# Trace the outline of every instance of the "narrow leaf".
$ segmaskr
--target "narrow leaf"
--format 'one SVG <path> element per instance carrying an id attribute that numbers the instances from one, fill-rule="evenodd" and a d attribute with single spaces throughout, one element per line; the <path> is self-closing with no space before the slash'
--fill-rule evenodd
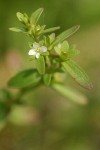
<path id="1" fill-rule="evenodd" d="M 59 43 L 58 45 L 54 47 L 54 49 L 58 55 L 59 55 L 61 59 L 65 61 L 66 60 L 68 59 L 69 45 L 67 41 L 65 41 L 61 44 Z"/>
<path id="2" fill-rule="evenodd" d="M 60 29 L 60 27 L 54 27 L 52 28 L 51 28 L 44 30 L 43 34 L 50 33 L 48 32 L 53 32 Z"/>
<path id="3" fill-rule="evenodd" d="M 55 39 L 55 33 L 53 33 L 49 35 L 50 45 Z"/>
<path id="4" fill-rule="evenodd" d="M 56 83 L 53 83 L 52 86 L 53 88 L 64 96 L 68 99 L 72 101 L 76 102 L 80 104 L 86 104 L 87 102 L 87 97 L 78 91 L 77 91 L 74 89 L 72 89 L 64 85 Z"/>
<path id="5" fill-rule="evenodd" d="M 61 46 L 61 50 L 64 52 L 68 52 L 69 48 L 69 45 L 67 41 L 64 41 Z"/>
<path id="6" fill-rule="evenodd" d="M 18 12 L 17 11 L 16 15 L 19 21 L 23 22 L 24 18 L 24 15 L 22 13 Z"/>
<path id="7" fill-rule="evenodd" d="M 14 88 L 25 88 L 30 86 L 34 86 L 38 85 L 41 80 L 41 78 L 37 71 L 34 69 L 27 69 L 29 70 L 25 70 L 19 73 L 13 77 L 8 81 L 8 85 Z"/>
<path id="8" fill-rule="evenodd" d="M 42 8 L 40 8 L 34 12 L 31 16 L 30 18 L 31 24 L 36 24 L 38 21 L 40 17 L 43 12 L 44 9 Z"/>
<path id="9" fill-rule="evenodd" d="M 63 32 L 59 35 L 57 36 L 55 41 L 54 41 L 50 47 L 50 49 L 57 44 L 62 42 L 72 35 L 78 30 L 80 26 L 78 25 L 76 26 L 75 26 Z"/>
<path id="10" fill-rule="evenodd" d="M 25 32 L 27 31 L 23 28 L 19 28 L 13 27 L 14 28 L 10 28 L 8 29 L 14 32 Z"/>
<path id="11" fill-rule="evenodd" d="M 56 53 L 60 56 L 61 54 L 61 47 L 60 49 L 61 45 L 60 44 L 56 46 L 55 45 L 54 49 Z"/>
<path id="12" fill-rule="evenodd" d="M 79 66 L 73 61 L 72 60 L 68 60 L 68 61 L 62 63 L 62 65 L 64 68 L 64 70 L 68 72 L 79 84 L 85 88 L 90 89 L 92 88 L 92 84 L 90 82 L 89 78 L 82 68 Z"/>
<path id="13" fill-rule="evenodd" d="M 40 74 L 44 74 L 45 72 L 45 63 L 44 58 L 45 57 L 41 56 L 37 59 L 35 59 L 35 64 L 37 69 Z"/>

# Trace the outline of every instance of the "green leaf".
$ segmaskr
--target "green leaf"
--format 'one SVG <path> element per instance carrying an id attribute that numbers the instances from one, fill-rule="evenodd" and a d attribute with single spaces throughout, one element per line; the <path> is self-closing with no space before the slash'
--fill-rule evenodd
<path id="1" fill-rule="evenodd" d="M 48 36 L 45 36 L 43 37 L 45 46 L 48 47 L 50 44 L 50 40 Z"/>
<path id="2" fill-rule="evenodd" d="M 61 44 L 59 43 L 58 45 L 54 47 L 55 50 L 58 55 L 60 56 L 63 61 L 69 60 L 71 58 L 79 54 L 79 51 L 75 49 L 72 49 L 71 47 L 71 50 L 67 41 L 65 41 Z"/>
<path id="3" fill-rule="evenodd" d="M 24 15 L 22 13 L 18 12 L 16 14 L 18 19 L 20 19 L 18 20 L 22 22 L 24 18 Z"/>
<path id="4" fill-rule="evenodd" d="M 65 71 L 67 71 L 79 84 L 85 88 L 90 89 L 92 88 L 92 84 L 90 82 L 89 78 L 82 68 L 75 63 L 74 61 L 70 60 L 67 61 L 62 63 L 62 65 Z"/>
<path id="5" fill-rule="evenodd" d="M 10 28 L 8 29 L 14 32 L 24 32 L 25 34 L 26 30 L 24 28 L 20 28 L 12 27 L 14 28 Z"/>
<path id="6" fill-rule="evenodd" d="M 61 46 L 61 49 L 62 51 L 67 53 L 69 49 L 69 45 L 67 41 L 64 41 Z"/>
<path id="7" fill-rule="evenodd" d="M 81 52 L 78 50 L 77 50 L 70 49 L 68 52 L 67 57 L 68 59 L 76 56 Z"/>
<path id="8" fill-rule="evenodd" d="M 55 33 L 53 33 L 49 35 L 50 45 L 55 39 Z"/>
<path id="9" fill-rule="evenodd" d="M 49 48 L 50 50 L 53 46 L 57 45 L 57 44 L 62 42 L 72 35 L 78 30 L 80 26 L 78 25 L 76 26 L 75 26 L 63 32 L 59 35 L 56 37 L 56 39 Z"/>
<path id="10" fill-rule="evenodd" d="M 52 87 L 57 91 L 70 100 L 76 102 L 80 104 L 86 104 L 87 102 L 87 97 L 78 91 L 77 91 L 74 89 L 72 89 L 64 85 L 56 83 L 52 83 Z"/>
<path id="11" fill-rule="evenodd" d="M 58 45 L 54 47 L 55 50 L 57 54 L 61 56 L 61 55 L 65 54 L 63 55 L 67 54 L 67 53 L 69 50 L 69 45 L 67 41 L 65 41 L 61 44 L 59 43 Z"/>
<path id="12" fill-rule="evenodd" d="M 40 17 L 43 12 L 44 9 L 42 8 L 40 8 L 34 12 L 31 16 L 30 18 L 31 24 L 35 24 L 35 26 L 38 21 Z"/>
<path id="13" fill-rule="evenodd" d="M 41 56 L 37 59 L 35 59 L 35 64 L 37 69 L 40 74 L 44 74 L 45 72 L 45 63 L 44 58 L 45 57 Z"/>
<path id="14" fill-rule="evenodd" d="M 60 27 L 54 27 L 52 28 L 51 28 L 44 30 L 43 34 L 50 33 L 48 32 L 53 32 L 60 29 Z"/>
<path id="15" fill-rule="evenodd" d="M 41 80 L 41 78 L 37 71 L 34 69 L 27 69 L 29 70 L 25 70 L 19 73 L 13 77 L 8 81 L 8 85 L 14 88 L 26 88 L 31 86 L 35 86 L 39 84 Z"/>
<path id="16" fill-rule="evenodd" d="M 60 56 L 61 54 L 61 47 L 60 49 L 61 45 L 60 43 L 59 45 L 55 46 L 54 49 L 56 53 Z"/>
<path id="17" fill-rule="evenodd" d="M 43 76 L 43 80 L 46 85 L 50 85 L 51 82 L 52 74 L 46 74 Z"/>
<path id="18" fill-rule="evenodd" d="M 27 24 L 29 20 L 28 16 L 26 15 L 28 14 L 23 14 L 19 12 L 16 13 L 18 14 L 16 14 L 19 21 L 25 24 Z"/>

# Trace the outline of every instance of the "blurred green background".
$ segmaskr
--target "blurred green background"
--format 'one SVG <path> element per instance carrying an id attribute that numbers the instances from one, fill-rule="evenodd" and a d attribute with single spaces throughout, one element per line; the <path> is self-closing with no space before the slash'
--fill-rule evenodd
<path id="1" fill-rule="evenodd" d="M 19 0 L 16 1 L 12 0 L 0 0 L 0 88 L 6 87 L 6 83 L 9 78 L 14 74 L 20 70 L 23 70 L 24 68 L 28 68 L 32 65 L 27 56 L 28 48 L 29 50 L 28 43 L 29 39 L 23 35 L 14 33 L 9 31 L 8 28 L 15 26 L 20 25 L 17 20 L 15 15 L 18 11 L 23 13 L 24 12 L 30 14 L 41 6 L 45 9 L 43 16 L 41 18 L 41 23 L 47 24 L 47 27 L 58 26 L 60 24 L 61 28 L 60 32 L 76 24 L 80 24 L 81 28 L 74 36 L 68 39 L 69 43 L 76 44 L 78 49 L 81 51 L 80 55 L 75 58 L 78 63 L 85 69 L 87 73 L 90 77 L 94 87 L 91 91 L 85 90 L 80 87 L 68 76 L 68 85 L 73 87 L 84 93 L 88 98 L 88 104 L 84 106 L 71 102 L 60 95 L 54 91 L 42 87 L 25 95 L 23 99 L 29 107 L 27 108 L 16 108 L 19 116 L 22 115 L 22 118 L 31 120 L 31 114 L 33 115 L 32 125 L 22 126 L 19 118 L 19 126 L 8 123 L 7 124 L 0 133 L 0 150 L 38 150 L 42 149 L 41 142 L 43 146 L 43 150 L 100 150 L 100 0 L 25 0 L 27 1 Z M 46 108 L 46 110 L 44 110 L 45 118 L 42 125 L 39 125 L 40 119 L 37 114 L 41 112 L 40 110 Z M 32 107 L 32 114 L 29 108 Z M 28 116 L 25 118 L 23 117 Z"/>

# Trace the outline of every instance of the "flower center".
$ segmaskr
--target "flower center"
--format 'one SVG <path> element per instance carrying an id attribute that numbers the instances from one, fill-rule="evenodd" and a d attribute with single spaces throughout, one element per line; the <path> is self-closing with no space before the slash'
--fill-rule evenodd
<path id="1" fill-rule="evenodd" d="M 36 49 L 36 53 L 37 52 L 41 53 L 41 51 L 40 47 Z"/>

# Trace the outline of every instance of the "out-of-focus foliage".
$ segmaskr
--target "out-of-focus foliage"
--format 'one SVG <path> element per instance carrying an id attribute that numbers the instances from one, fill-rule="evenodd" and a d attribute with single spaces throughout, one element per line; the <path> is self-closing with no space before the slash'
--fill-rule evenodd
<path id="1" fill-rule="evenodd" d="M 76 56 L 78 61 L 87 71 L 94 85 L 94 89 L 91 91 L 82 90 L 81 88 L 77 87 L 73 81 L 71 81 L 69 76 L 67 76 L 68 79 L 66 84 L 70 85 L 79 90 L 88 96 L 89 101 L 86 106 L 81 106 L 67 101 L 61 96 L 57 94 L 51 90 L 42 87 L 38 90 L 32 91 L 29 95 L 27 94 L 21 99 L 21 103 L 28 104 L 28 107 L 25 106 L 21 108 L 18 104 L 12 108 L 12 113 L 9 119 L 20 127 L 9 124 L 4 128 L 5 124 L 5 119 L 0 125 L 0 131 L 3 127 L 3 129 L 0 133 L 0 150 L 7 150 L 11 149 L 20 150 L 22 149 L 27 150 L 31 150 L 33 149 L 38 150 L 43 146 L 47 150 L 67 150 L 100 150 L 100 84 L 99 74 L 100 74 L 100 36 L 100 0 L 54 0 L 49 0 L 51 1 L 43 0 L 15 1 L 11 0 L 7 1 L 3 0 L 0 0 L 0 88 L 5 87 L 6 83 L 10 76 L 16 72 L 26 66 L 28 67 L 33 65 L 28 61 L 28 57 L 23 59 L 21 53 L 27 54 L 28 45 L 24 44 L 27 40 L 25 40 L 24 36 L 20 34 L 16 35 L 7 29 L 13 25 L 17 25 L 17 21 L 14 14 L 18 11 L 30 13 L 40 7 L 44 7 L 45 10 L 44 17 L 41 18 L 41 22 L 48 25 L 50 27 L 60 25 L 62 31 L 76 24 L 80 24 L 81 28 L 79 32 L 73 37 L 68 40 L 72 43 L 77 43 L 78 47 L 81 51 L 80 57 Z M 4 91 L 0 96 L 0 106 L 3 113 L 0 116 L 2 117 L 6 115 L 5 109 L 2 103 L 9 102 L 9 96 L 5 96 Z M 21 126 L 22 123 L 32 126 L 22 128 Z M 45 118 L 42 124 L 40 125 L 42 115 Z M 2 102 L 1 96 L 4 96 L 3 100 Z M 18 116 L 19 120 L 15 120 Z M 19 91 L 14 91 L 15 94 Z M 28 119 L 29 124 L 27 124 L 27 119 Z M 16 50 L 12 49 L 16 47 Z M 60 79 L 59 74 L 58 77 Z M 41 112 L 43 113 L 41 116 Z"/>

